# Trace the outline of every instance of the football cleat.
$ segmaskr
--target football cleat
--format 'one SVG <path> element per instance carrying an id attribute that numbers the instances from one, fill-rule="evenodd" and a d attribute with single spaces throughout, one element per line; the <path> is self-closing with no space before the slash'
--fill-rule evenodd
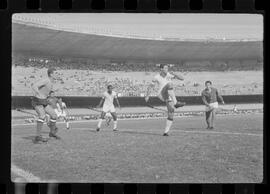
<path id="1" fill-rule="evenodd" d="M 33 139 L 33 143 L 36 144 L 44 143 L 48 142 L 48 139 L 38 136 L 37 136 Z"/>
<path id="2" fill-rule="evenodd" d="M 51 133 L 49 133 L 49 137 L 56 138 L 54 139 L 60 140 L 61 138 L 55 134 Z"/>
<path id="3" fill-rule="evenodd" d="M 176 108 L 182 107 L 187 103 L 183 102 L 178 101 L 174 106 Z"/>

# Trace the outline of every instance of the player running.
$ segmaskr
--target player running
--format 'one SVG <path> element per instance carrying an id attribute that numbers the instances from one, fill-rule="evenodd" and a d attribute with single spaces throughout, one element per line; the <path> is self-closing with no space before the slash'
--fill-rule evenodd
<path id="1" fill-rule="evenodd" d="M 174 91 L 172 81 L 172 79 L 184 80 L 184 79 L 181 75 L 177 75 L 171 72 L 168 72 L 168 65 L 162 64 L 160 64 L 160 73 L 155 76 L 153 81 L 152 82 L 152 83 L 147 89 L 145 100 L 148 102 L 150 93 L 150 90 L 155 86 L 156 82 L 159 86 L 158 96 L 160 100 L 166 103 L 167 108 L 168 112 L 168 116 L 165 129 L 163 136 L 167 136 L 173 122 L 174 110 L 185 105 L 185 102 L 183 102 L 177 101 Z"/>
<path id="2" fill-rule="evenodd" d="M 50 120 L 48 124 L 48 125 L 50 129 L 49 137 L 52 137 L 56 139 L 60 139 L 60 137 L 56 135 L 57 131 L 56 122 L 57 116 L 54 110 L 51 106 L 49 106 L 47 98 L 49 94 L 53 89 L 53 83 L 54 83 L 56 79 L 55 70 L 54 68 L 49 68 L 47 71 L 48 78 L 42 79 L 32 84 L 32 89 L 34 93 L 34 97 L 32 97 L 32 105 L 36 111 L 38 115 L 36 130 L 36 136 L 33 141 L 33 143 L 39 143 L 46 142 L 49 140 L 47 139 L 42 137 L 41 133 L 43 125 L 45 121 L 46 113 L 50 116 Z"/>
<path id="3" fill-rule="evenodd" d="M 117 95 L 115 91 L 113 91 L 113 89 L 112 85 L 108 85 L 107 87 L 107 91 L 103 93 L 103 96 L 97 108 L 100 108 L 102 105 L 103 103 L 103 109 L 101 113 L 100 119 L 99 119 L 96 131 L 100 131 L 101 126 L 102 122 L 102 121 L 107 113 L 110 113 L 113 119 L 113 131 L 117 131 L 117 117 L 115 108 L 114 104 L 114 100 L 116 100 L 118 107 L 121 108 L 118 100 Z"/>
<path id="4" fill-rule="evenodd" d="M 67 117 L 67 113 L 66 109 L 67 109 L 66 105 L 62 100 L 61 98 L 57 98 L 54 91 L 52 91 L 51 90 L 50 95 L 48 98 L 49 105 L 53 108 L 57 116 L 57 118 L 63 118 L 66 124 L 66 128 L 68 129 L 70 128 L 69 121 Z"/>
<path id="5" fill-rule="evenodd" d="M 222 104 L 225 104 L 223 99 L 221 95 L 219 95 L 218 91 L 216 88 L 212 87 L 212 82 L 210 81 L 206 81 L 205 84 L 206 88 L 203 90 L 201 94 L 203 103 L 206 105 L 206 110 L 205 108 L 206 113 L 206 117 L 207 129 L 214 129 L 214 125 L 213 127 L 216 110 L 218 107 L 218 101 L 217 99 L 218 97 Z"/>

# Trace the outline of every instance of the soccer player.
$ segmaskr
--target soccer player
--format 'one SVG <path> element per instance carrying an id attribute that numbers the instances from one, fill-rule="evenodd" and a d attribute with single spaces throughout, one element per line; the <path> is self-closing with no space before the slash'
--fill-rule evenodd
<path id="1" fill-rule="evenodd" d="M 57 98 L 54 91 L 52 91 L 51 90 L 50 95 L 48 98 L 49 105 L 52 107 L 57 115 L 57 118 L 63 118 L 66 124 L 66 128 L 68 129 L 70 128 L 69 123 L 67 116 L 66 109 L 67 108 L 65 103 L 63 102 L 61 98 Z"/>
<path id="2" fill-rule="evenodd" d="M 214 129 L 213 123 L 214 125 L 214 120 L 216 112 L 216 110 L 218 107 L 218 99 L 220 100 L 222 104 L 225 104 L 223 99 L 221 95 L 219 94 L 217 89 L 213 87 L 212 86 L 212 82 L 210 81 L 206 81 L 205 84 L 206 88 L 202 91 L 201 96 L 202 96 L 202 100 L 206 107 L 205 112 L 206 110 L 206 117 L 207 129 Z"/>
<path id="3" fill-rule="evenodd" d="M 160 64 L 160 70 L 159 74 L 156 75 L 152 81 L 152 83 L 147 89 L 145 100 L 147 102 L 148 102 L 151 89 L 151 88 L 155 87 L 156 82 L 159 86 L 158 96 L 160 100 L 166 103 L 167 108 L 168 112 L 168 116 L 165 129 L 163 136 L 167 136 L 173 122 L 174 110 L 185 105 L 185 102 L 183 102 L 177 101 L 174 91 L 172 81 L 172 79 L 184 80 L 184 79 L 181 75 L 177 75 L 172 72 L 169 72 L 169 68 L 168 65 L 164 64 Z"/>
<path id="4" fill-rule="evenodd" d="M 112 85 L 108 85 L 107 87 L 107 91 L 103 93 L 102 99 L 97 107 L 98 108 L 100 108 L 102 105 L 103 103 L 103 109 L 101 113 L 100 119 L 99 119 L 96 131 L 100 131 L 101 126 L 102 122 L 102 121 L 105 117 L 106 113 L 110 113 L 113 119 L 113 131 L 117 131 L 117 116 L 114 104 L 114 100 L 116 100 L 118 107 L 121 108 L 118 100 L 117 95 L 115 91 L 113 91 L 113 89 Z"/>
<path id="5" fill-rule="evenodd" d="M 49 106 L 47 98 L 49 94 L 53 89 L 53 83 L 54 85 L 56 79 L 55 70 L 54 68 L 48 68 L 47 73 L 48 77 L 47 77 L 36 82 L 32 84 L 32 88 L 34 95 L 34 97 L 32 97 L 32 105 L 36 111 L 38 115 L 36 130 L 36 136 L 33 141 L 33 143 L 41 143 L 46 142 L 49 140 L 47 139 L 42 137 L 41 133 L 43 125 L 45 121 L 46 113 L 50 116 L 50 120 L 48 125 L 50 129 L 49 137 L 52 137 L 56 139 L 60 139 L 60 137 L 56 135 L 57 131 L 56 122 L 57 116 L 54 110 L 51 106 Z"/>

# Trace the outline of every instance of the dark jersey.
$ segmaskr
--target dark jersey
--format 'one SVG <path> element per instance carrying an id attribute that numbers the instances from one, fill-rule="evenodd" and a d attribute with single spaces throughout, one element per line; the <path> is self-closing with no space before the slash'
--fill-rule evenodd
<path id="1" fill-rule="evenodd" d="M 52 108 L 57 109 L 58 107 L 57 108 L 57 103 L 61 104 L 59 102 L 61 101 L 56 97 L 48 97 L 48 99 L 47 99 L 50 106 L 51 104 Z"/>
<path id="2" fill-rule="evenodd" d="M 209 105 L 207 104 L 217 102 L 217 98 L 219 98 L 221 102 L 222 100 L 223 102 L 223 99 L 221 95 L 219 95 L 218 90 L 215 88 L 211 88 L 211 89 L 210 93 L 207 89 L 204 89 L 202 92 L 202 100 L 205 105 Z"/>

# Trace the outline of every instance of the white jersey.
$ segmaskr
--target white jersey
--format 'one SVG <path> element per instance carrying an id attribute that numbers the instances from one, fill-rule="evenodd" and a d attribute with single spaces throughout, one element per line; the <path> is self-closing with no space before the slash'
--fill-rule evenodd
<path id="1" fill-rule="evenodd" d="M 112 92 L 110 95 L 107 91 L 103 93 L 104 102 L 103 107 L 110 107 L 115 105 L 113 103 L 115 98 L 117 98 L 117 96 L 116 92 L 112 91 Z"/>
<path id="2" fill-rule="evenodd" d="M 159 86 L 159 93 L 160 93 L 165 85 L 171 82 L 172 82 L 172 78 L 174 78 L 174 75 L 173 75 L 169 73 L 166 73 L 168 74 L 164 77 L 163 77 L 159 74 L 158 74 L 154 77 L 157 82 L 158 82 Z"/>

